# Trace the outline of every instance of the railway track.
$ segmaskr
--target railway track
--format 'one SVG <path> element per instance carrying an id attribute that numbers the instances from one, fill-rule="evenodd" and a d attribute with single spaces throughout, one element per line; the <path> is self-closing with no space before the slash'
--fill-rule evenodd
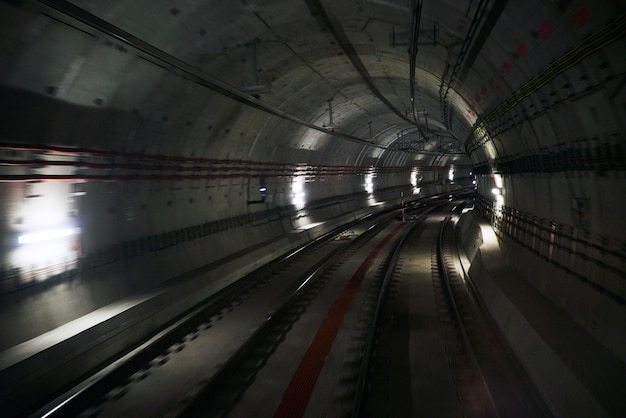
<path id="1" fill-rule="evenodd" d="M 328 364 L 338 333 L 342 332 L 344 342 L 348 340 L 347 351 L 350 360 L 342 361 L 341 368 L 335 369 L 340 375 L 332 388 L 325 388 L 331 398 L 321 395 L 326 401 L 325 408 L 337 416 L 344 416 L 352 411 L 358 411 L 365 383 L 364 378 L 373 335 L 371 327 L 377 315 L 376 308 L 381 290 L 385 288 L 389 270 L 393 268 L 396 253 L 404 235 L 410 226 L 397 221 L 385 229 L 376 232 L 365 241 L 352 246 L 331 265 L 319 272 L 319 277 L 300 295 L 284 306 L 284 311 L 275 313 L 273 322 L 259 340 L 252 343 L 250 350 L 223 373 L 224 378 L 216 380 L 216 386 L 207 386 L 183 412 L 182 416 L 240 416 L 246 415 L 246 409 L 238 404 L 252 403 L 251 398 L 241 401 L 245 391 L 253 382 L 261 366 L 266 366 L 270 356 L 286 357 L 285 353 L 276 353 L 279 344 L 283 343 L 290 332 L 300 335 L 304 333 L 313 333 L 308 325 L 305 330 L 293 327 L 313 303 L 322 304 L 322 308 L 312 306 L 311 311 L 322 311 L 325 316 L 322 322 L 313 324 L 313 331 L 319 326 L 307 350 L 303 350 L 302 359 L 276 408 L 275 417 L 291 417 L 303 415 L 309 403 L 314 403 L 318 380 L 324 380 L 322 368 Z M 272 390 L 265 385 L 272 385 L 267 376 L 260 376 L 258 386 L 263 386 L 263 391 L 280 392 L 278 383 Z M 418 223 L 439 205 L 435 205 L 423 210 L 410 224 Z M 369 278 L 365 273 L 371 267 L 375 259 L 384 261 Z M 332 287 L 332 282 L 342 282 L 334 293 L 324 288 Z M 359 292 L 359 287 L 364 288 L 360 301 L 350 297 Z M 321 303 L 317 300 L 337 299 L 333 305 Z M 364 308 L 350 312 L 349 307 L 354 304 Z M 376 245 L 366 249 L 362 248 L 373 240 Z M 270 370 L 280 367 L 272 364 L 266 367 Z M 352 329 L 339 329 L 343 324 Z M 310 371 L 315 369 L 320 374 L 315 374 Z M 310 318 L 301 322 L 313 322 Z"/>
<path id="2" fill-rule="evenodd" d="M 298 297 L 316 275 L 316 271 L 330 263 L 346 249 L 364 239 L 390 219 L 363 221 L 358 225 L 341 232 L 342 236 L 363 235 L 359 240 L 338 240 L 328 235 L 306 247 L 298 250 L 271 265 L 261 269 L 178 321 L 145 346 L 141 347 L 121 364 L 86 387 L 71 394 L 43 415 L 48 417 L 67 416 L 107 416 L 125 412 L 124 406 L 117 410 L 118 405 L 135 402 L 141 406 L 141 396 L 137 389 L 153 375 L 158 375 L 167 363 L 181 357 L 192 344 L 204 343 L 213 344 L 210 337 L 211 331 L 219 326 L 224 318 L 232 316 L 239 306 L 254 304 L 254 308 L 242 313 L 251 317 L 242 325 L 240 333 L 249 335 L 231 335 L 233 343 L 221 346 L 227 353 L 214 355 L 204 361 L 197 359 L 199 368 L 217 369 L 217 371 L 201 377 L 199 381 L 210 387 L 223 376 L 223 370 L 229 370 L 230 364 L 237 361 L 251 341 L 257 340 L 258 331 L 274 321 L 268 321 L 285 303 L 284 299 Z M 163 396 L 171 398 L 171 402 L 165 401 L 162 406 L 168 414 L 176 415 L 179 410 L 184 409 L 184 398 L 191 395 L 180 391 L 181 400 L 171 394 Z"/>
<path id="3" fill-rule="evenodd" d="M 228 386 L 222 376 L 236 364 L 248 372 L 227 374 L 239 392 L 245 387 L 245 374 L 263 365 L 263 356 L 271 355 L 271 343 L 256 344 L 264 339 L 278 341 L 275 336 L 289 329 L 289 321 L 295 321 L 302 310 L 324 282 L 323 274 L 342 257 L 347 257 L 371 236 L 391 222 L 394 214 L 387 214 L 385 218 L 363 220 L 340 232 L 336 231 L 260 270 L 173 323 L 150 341 L 130 352 L 121 360 L 46 406 L 33 411 L 33 416 L 108 416 L 130 414 L 128 407 L 146 408 L 143 413 L 150 415 L 152 404 L 162 404 L 154 411 L 156 415 L 170 415 L 189 414 L 195 398 L 205 388 Z M 172 393 L 160 395 L 157 401 L 141 401 L 141 387 L 146 386 L 167 367 L 201 344 L 213 345 L 208 338 L 211 331 L 219 328 L 223 332 L 222 319 L 243 314 L 249 316 L 238 335 L 232 336 L 232 344 L 223 344 L 219 347 L 225 352 L 204 364 L 199 364 L 198 368 L 208 370 L 196 376 L 198 383 Z M 236 399 L 238 395 L 222 391 L 222 395 L 214 397 L 216 404 L 228 404 L 228 399 Z M 241 308 L 249 305 L 254 307 L 249 315 Z M 268 349 L 258 349 L 265 345 Z"/>
<path id="4" fill-rule="evenodd" d="M 388 298 L 381 300 L 381 314 L 376 325 L 378 336 L 373 349 L 374 364 L 369 370 L 369 387 L 363 413 L 354 416 L 420 416 L 507 417 L 550 416 L 547 408 L 513 357 L 504 340 L 481 305 L 480 298 L 474 293 L 470 278 L 466 274 L 461 265 L 454 229 L 455 222 L 466 205 L 463 201 L 459 203 L 447 213 L 441 212 L 432 226 L 421 231 L 413 230 L 408 234 L 390 279 Z M 413 282 L 421 278 L 412 270 L 411 258 L 426 250 L 430 245 L 430 288 L 425 284 L 427 274 L 423 273 L 424 283 L 420 286 Z M 406 300 L 412 292 L 433 295 L 432 309 L 413 309 Z M 404 363 L 394 346 L 411 346 L 410 341 L 416 347 L 422 347 L 425 356 L 431 355 L 430 361 L 419 362 L 419 354 L 407 353 Z M 411 316 L 419 316 L 422 328 L 416 332 L 411 324 Z M 429 383 L 438 388 L 439 392 L 428 387 Z"/>
<path id="5" fill-rule="evenodd" d="M 457 393 L 464 415 L 488 418 L 497 418 L 501 416 L 486 378 L 476 352 L 477 344 L 485 344 L 479 339 L 491 339 L 491 332 L 485 328 L 475 300 L 470 293 L 465 280 L 457 268 L 458 259 L 453 254 L 454 237 L 450 222 L 454 209 L 444 220 L 440 229 L 437 244 L 433 251 L 433 263 L 436 267 L 433 272 L 437 309 L 442 329 L 442 335 L 447 346 L 451 369 L 457 384 Z"/>
<path id="6" fill-rule="evenodd" d="M 552 415 L 515 358 L 497 327 L 483 306 L 479 296 L 475 291 L 471 279 L 462 267 L 454 230 L 455 222 L 461 213 L 463 206 L 458 206 L 442 223 L 437 251 L 439 274 L 448 305 L 453 312 L 457 341 L 452 340 L 453 332 L 446 333 L 450 339 L 450 346 L 456 348 L 450 351 L 450 358 L 458 385 L 458 395 L 463 407 L 464 415 L 470 417 L 547 417 Z M 446 306 L 441 304 L 441 317 L 445 318 Z M 442 328 L 450 326 L 450 322 L 443 320 Z"/>
<path id="7" fill-rule="evenodd" d="M 422 415 L 484 417 L 545 416 L 525 386 L 508 353 L 479 306 L 459 267 L 452 222 L 463 205 L 453 207 L 452 198 L 408 211 L 406 224 L 391 215 L 378 219 L 369 218 L 340 232 L 336 231 L 266 267 L 177 322 L 91 384 L 49 407 L 38 411 L 40 416 L 130 416 L 139 413 L 145 416 L 266 416 L 283 417 L 302 416 L 309 405 L 332 416 L 392 416 Z M 420 356 L 428 360 L 428 344 L 422 356 L 409 348 L 423 337 L 412 323 L 415 305 L 409 303 L 415 284 L 430 287 L 433 323 L 437 323 L 440 356 L 445 356 L 445 366 L 435 376 L 447 375 L 452 384 L 440 391 L 452 394 L 445 403 L 421 405 L 420 394 L 428 375 L 420 376 Z M 422 260 L 425 282 L 408 280 L 417 258 Z M 254 408 L 261 403 L 267 409 L 260 413 Z"/>

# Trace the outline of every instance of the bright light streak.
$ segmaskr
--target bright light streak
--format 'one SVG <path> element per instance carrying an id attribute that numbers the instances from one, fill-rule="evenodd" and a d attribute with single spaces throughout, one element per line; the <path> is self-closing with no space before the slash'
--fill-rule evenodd
<path id="1" fill-rule="evenodd" d="M 503 206 L 504 204 L 504 185 L 502 176 L 499 174 L 495 174 L 493 175 L 495 187 L 492 190 L 492 192 L 495 196 L 496 204 Z"/>
<path id="2" fill-rule="evenodd" d="M 416 187 L 417 185 L 417 181 L 418 169 L 414 167 L 410 174 L 410 182 L 413 187 Z"/>
<path id="3" fill-rule="evenodd" d="M 410 174 L 410 182 L 413 187 L 413 194 L 415 195 L 420 193 L 421 189 L 417 187 L 418 183 L 418 179 L 419 169 L 417 168 L 413 168 Z"/>
<path id="4" fill-rule="evenodd" d="M 501 175 L 499 174 L 494 174 L 494 182 L 496 187 L 500 189 L 504 188 L 503 187 L 503 180 Z"/>
<path id="5" fill-rule="evenodd" d="M 323 224 L 325 222 L 313 222 L 315 223 L 311 223 L 304 225 L 301 226 L 297 229 L 303 230 L 307 230 L 318 226 Z"/>
<path id="6" fill-rule="evenodd" d="M 292 179 L 291 191 L 292 195 L 290 200 L 297 210 L 303 209 L 305 205 L 305 199 L 304 186 L 305 178 L 302 176 L 297 176 Z"/>
<path id="7" fill-rule="evenodd" d="M 365 175 L 365 189 L 368 193 L 369 194 L 373 194 L 373 174 L 370 173 Z"/>
<path id="8" fill-rule="evenodd" d="M 7 264 L 18 269 L 20 276 L 25 280 L 44 280 L 51 276 L 75 268 L 77 260 L 81 255 L 80 228 L 76 226 L 77 207 L 75 199 L 80 193 L 84 193 L 84 187 L 76 187 L 75 182 L 41 182 L 25 185 L 25 192 L 29 197 L 24 200 L 23 204 L 16 207 L 12 216 L 21 220 L 15 227 L 15 243 L 9 250 L 7 256 Z"/>
<path id="9" fill-rule="evenodd" d="M 68 236 L 50 240 L 30 243 L 17 246 L 11 253 L 11 260 L 12 264 L 27 272 L 31 272 L 37 280 L 43 280 L 47 278 L 56 271 L 57 273 L 74 267 L 77 257 L 76 250 L 73 248 L 74 236 Z M 51 269 L 54 265 L 55 268 Z"/>
<path id="10" fill-rule="evenodd" d="M 493 229 L 490 225 L 486 224 L 480 224 L 481 231 L 483 242 L 481 248 L 491 249 L 499 247 L 497 237 Z"/>
<path id="11" fill-rule="evenodd" d="M 454 179 L 454 169 L 452 166 L 449 170 L 448 175 L 448 179 L 451 181 L 455 180 Z"/>
<path id="12" fill-rule="evenodd" d="M 44 231 L 34 232 L 22 235 L 18 237 L 18 244 L 29 244 L 38 242 L 47 241 L 53 240 L 70 236 L 79 233 L 78 228 L 62 228 L 64 229 L 59 229 Z"/>

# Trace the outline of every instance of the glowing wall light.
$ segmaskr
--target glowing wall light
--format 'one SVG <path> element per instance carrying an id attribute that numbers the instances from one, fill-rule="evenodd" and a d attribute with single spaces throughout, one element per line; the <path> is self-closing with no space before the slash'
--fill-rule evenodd
<path id="1" fill-rule="evenodd" d="M 495 174 L 493 175 L 494 183 L 495 187 L 491 189 L 493 196 L 494 194 L 495 198 L 496 204 L 501 206 L 504 205 L 504 197 L 503 192 L 504 194 L 503 181 L 502 176 L 499 174 Z"/>
<path id="2" fill-rule="evenodd" d="M 19 219 L 14 228 L 16 239 L 13 247 L 8 250 L 6 260 L 10 266 L 19 270 L 21 279 L 27 282 L 33 280 L 44 280 L 51 276 L 75 268 L 78 259 L 81 255 L 81 242 L 80 238 L 81 230 L 76 225 L 76 217 L 77 211 L 75 197 L 85 195 L 84 185 L 79 191 L 73 182 L 34 182 L 24 184 L 24 200 L 15 205 L 12 212 L 12 219 Z M 54 171 L 50 174 L 59 174 Z"/>
<path id="3" fill-rule="evenodd" d="M 373 187 L 373 182 L 374 174 L 373 173 L 369 173 L 365 175 L 365 184 L 364 182 L 365 189 L 368 193 L 369 195 L 373 194 L 374 186 Z"/>
<path id="4" fill-rule="evenodd" d="M 304 208 L 305 204 L 305 199 L 304 186 L 305 180 L 304 176 L 297 176 L 292 178 L 291 193 L 291 203 L 295 206 L 297 210 Z"/>
<path id="5" fill-rule="evenodd" d="M 421 190 L 417 185 L 418 185 L 418 181 L 419 169 L 417 168 L 413 168 L 410 174 L 410 182 L 413 187 L 413 194 L 419 194 Z M 419 179 L 420 181 L 421 179 L 421 175 Z"/>
<path id="6" fill-rule="evenodd" d="M 454 180 L 454 176 L 455 172 L 454 170 L 454 166 L 451 166 L 448 173 L 448 178 L 450 182 L 453 182 Z"/>
<path id="7" fill-rule="evenodd" d="M 23 234 L 18 237 L 18 244 L 29 244 L 38 242 L 55 240 L 61 238 L 68 237 L 75 234 L 79 233 L 79 228 L 62 228 L 60 229 L 56 229 L 44 231 L 40 231 Z"/>
<path id="8" fill-rule="evenodd" d="M 494 174 L 494 183 L 496 187 L 502 189 L 503 187 L 503 180 L 501 175 L 499 174 Z"/>

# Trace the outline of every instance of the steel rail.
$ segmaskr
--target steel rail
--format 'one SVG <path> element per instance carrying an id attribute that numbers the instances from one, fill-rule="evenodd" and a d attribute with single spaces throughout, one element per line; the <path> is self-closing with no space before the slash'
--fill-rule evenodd
<path id="1" fill-rule="evenodd" d="M 330 268 L 352 247 L 368 239 L 384 227 L 392 218 L 388 218 L 370 227 L 366 232 L 355 239 L 348 245 L 342 247 L 338 250 L 329 254 L 314 266 L 300 284 L 292 293 L 285 302 L 272 312 L 265 320 L 229 358 L 205 385 L 183 409 L 179 414 L 180 417 L 190 417 L 203 416 L 207 413 L 205 406 L 212 402 L 220 386 L 228 386 L 221 383 L 230 376 L 236 374 L 232 369 L 239 366 L 252 349 L 258 347 L 258 343 L 273 326 L 281 321 L 297 303 L 299 299 L 311 289 L 316 279 L 320 277 Z"/>
<path id="2" fill-rule="evenodd" d="M 365 215 L 346 224 L 336 228 L 301 246 L 288 252 L 269 263 L 248 274 L 241 280 L 226 288 L 217 295 L 211 298 L 204 304 L 193 308 L 145 342 L 88 379 L 83 387 L 71 390 L 45 406 L 38 409 L 36 414 L 46 418 L 76 416 L 89 407 L 98 394 L 103 391 L 102 387 L 108 387 L 115 386 L 115 382 L 126 377 L 129 365 L 141 363 L 143 359 L 159 351 L 160 346 L 171 344 L 172 335 L 180 334 L 180 328 L 188 326 L 189 322 L 195 320 L 209 310 L 214 309 L 218 310 L 220 306 L 225 305 L 252 282 L 253 278 L 267 274 L 278 266 L 290 260 L 297 255 L 319 244 L 329 240 L 335 235 L 360 223 L 372 217 L 372 215 Z M 302 293 L 312 278 L 317 276 L 321 270 L 342 253 L 347 250 L 347 246 L 334 253 L 331 253 L 317 264 L 293 293 L 292 298 Z M 389 220 L 395 207 L 384 212 L 380 225 Z M 373 225 L 367 232 L 371 234 L 377 225 Z M 268 323 L 277 311 L 266 319 Z M 242 349 L 241 347 L 230 360 Z"/>
<path id="3" fill-rule="evenodd" d="M 500 415 L 492 394 L 474 350 L 462 317 L 459 307 L 456 302 L 451 283 L 449 270 L 444 260 L 444 237 L 443 239 L 444 231 L 450 222 L 451 217 L 457 206 L 455 206 L 447 217 L 442 221 L 438 236 L 436 253 L 437 255 L 437 264 L 449 296 L 450 305 L 453 311 L 461 338 L 470 360 L 472 362 L 485 390 L 494 416 L 500 417 Z"/>
<path id="4" fill-rule="evenodd" d="M 381 284 L 381 288 L 371 317 L 365 344 L 365 350 L 361 364 L 359 375 L 351 412 L 351 417 L 356 418 L 361 417 L 362 405 L 367 383 L 367 376 L 369 371 L 374 344 L 375 337 L 378 330 L 378 324 L 381 310 L 386 298 L 393 273 L 393 268 L 397 263 L 402 248 L 407 238 L 415 228 L 419 224 L 434 210 L 442 205 L 429 207 L 414 221 L 412 226 L 405 231 L 402 234 L 395 243 L 384 265 L 385 274 Z"/>
<path id="5" fill-rule="evenodd" d="M 103 388 L 114 386 L 116 381 L 127 378 L 127 368 L 139 363 L 143 364 L 142 360 L 153 353 L 159 351 L 159 346 L 171 344 L 172 335 L 178 334 L 181 327 L 187 326 L 189 321 L 193 321 L 208 310 L 227 304 L 228 300 L 246 287 L 255 276 L 266 275 L 277 266 L 290 260 L 297 255 L 331 238 L 339 233 L 373 217 L 383 217 L 379 224 L 387 222 L 399 207 L 395 206 L 375 215 L 368 214 L 336 228 L 307 243 L 284 254 L 270 263 L 259 268 L 242 279 L 208 300 L 206 304 L 194 307 L 176 319 L 172 323 L 149 339 L 85 381 L 82 387 L 76 387 L 66 392 L 48 404 L 37 408 L 36 415 L 48 418 L 70 416 L 77 416 L 82 410 L 87 409 Z M 294 291 L 293 295 L 302 293 L 306 289 L 312 278 L 316 277 L 324 266 L 330 262 L 331 257 L 338 253 L 332 253 L 327 257 L 320 261 Z M 433 196 L 419 200 L 425 202 L 437 200 L 440 196 Z M 367 233 L 373 233 L 374 227 L 370 227 Z M 271 315 L 275 316 L 278 310 Z"/>

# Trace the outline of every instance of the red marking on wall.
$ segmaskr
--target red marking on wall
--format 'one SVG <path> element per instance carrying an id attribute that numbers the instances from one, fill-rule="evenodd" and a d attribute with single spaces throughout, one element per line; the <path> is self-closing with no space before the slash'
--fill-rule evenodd
<path id="1" fill-rule="evenodd" d="M 537 32 L 539 37 L 543 40 L 547 39 L 552 33 L 553 31 L 553 27 L 551 23 L 546 21 L 545 21 L 540 24 L 540 25 Z"/>
<path id="2" fill-rule="evenodd" d="M 516 48 L 515 50 L 519 57 L 523 57 L 527 55 L 529 50 L 527 43 L 521 42 L 516 46 Z"/>
<path id="3" fill-rule="evenodd" d="M 485 85 L 484 84 L 481 88 L 481 92 L 482 94 L 486 94 L 488 91 L 488 87 Z"/>
<path id="4" fill-rule="evenodd" d="M 327 356 L 333 344 L 348 309 L 368 271 L 372 266 L 375 259 L 389 241 L 403 228 L 402 223 L 385 237 L 364 260 L 345 287 L 329 311 L 303 358 L 288 387 L 284 393 L 280 404 L 274 415 L 275 418 L 280 417 L 291 418 L 303 416 L 314 388 Z"/>
<path id="5" fill-rule="evenodd" d="M 481 98 L 480 94 L 477 93 L 475 96 L 475 100 L 478 104 L 479 103 Z"/>
<path id="6" fill-rule="evenodd" d="M 578 28 L 584 27 L 590 20 L 590 14 L 589 9 L 584 5 L 579 6 L 570 16 L 570 22 Z"/>
<path id="7" fill-rule="evenodd" d="M 500 83 L 496 83 L 494 87 L 497 92 L 501 92 L 503 88 L 501 84 Z"/>
<path id="8" fill-rule="evenodd" d="M 511 71 L 512 67 L 511 63 L 508 61 L 504 61 L 502 65 L 502 70 L 504 73 L 508 73 Z"/>

